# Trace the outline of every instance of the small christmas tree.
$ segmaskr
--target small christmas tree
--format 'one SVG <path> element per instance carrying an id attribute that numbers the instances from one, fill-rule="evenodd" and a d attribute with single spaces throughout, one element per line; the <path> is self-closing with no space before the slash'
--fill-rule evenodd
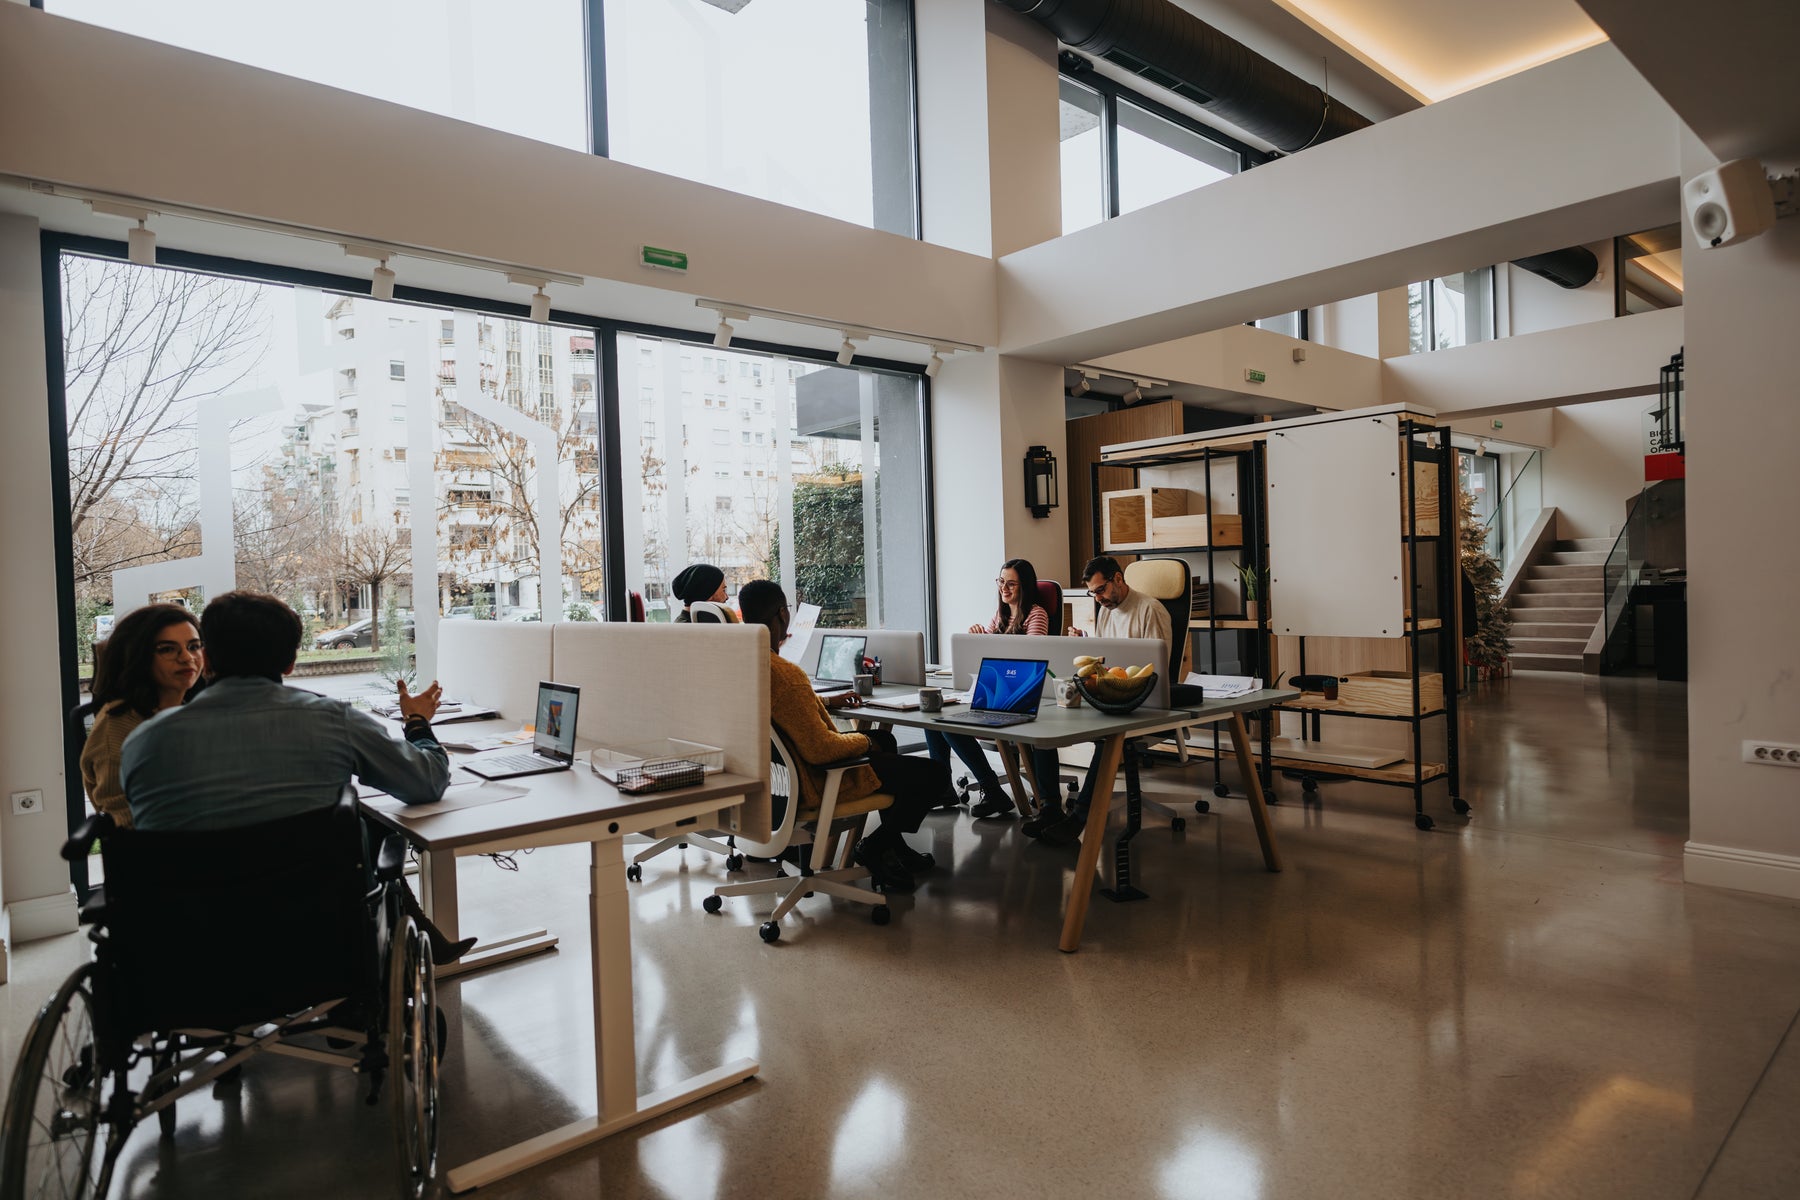
<path id="1" fill-rule="evenodd" d="M 1500 564 L 1487 549 L 1488 528 L 1476 518 L 1474 495 L 1459 481 L 1458 502 L 1461 530 L 1460 567 L 1473 588 L 1475 599 L 1474 631 L 1465 641 L 1465 653 L 1469 663 L 1476 668 L 1478 678 L 1489 678 L 1509 673 L 1511 616 L 1501 600 L 1499 587 L 1502 575 Z"/>

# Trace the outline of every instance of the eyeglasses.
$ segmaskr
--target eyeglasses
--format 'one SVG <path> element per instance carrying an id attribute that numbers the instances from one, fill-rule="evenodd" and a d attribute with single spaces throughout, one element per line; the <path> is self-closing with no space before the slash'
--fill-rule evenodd
<path id="1" fill-rule="evenodd" d="M 1019 581 L 1015 580 L 1010 580 L 997 578 L 993 581 L 997 587 L 1001 589 L 1014 588 L 1020 586 Z"/>
<path id="2" fill-rule="evenodd" d="M 172 659 L 178 657 L 184 652 L 191 657 L 197 657 L 203 652 L 203 642 L 197 639 L 184 644 L 170 642 L 158 643 L 154 648 L 154 652 L 158 658 Z"/>
<path id="3" fill-rule="evenodd" d="M 1114 585 L 1114 581 L 1109 579 L 1098 587 L 1092 587 L 1085 590 L 1088 597 L 1097 599 L 1107 593 Z"/>

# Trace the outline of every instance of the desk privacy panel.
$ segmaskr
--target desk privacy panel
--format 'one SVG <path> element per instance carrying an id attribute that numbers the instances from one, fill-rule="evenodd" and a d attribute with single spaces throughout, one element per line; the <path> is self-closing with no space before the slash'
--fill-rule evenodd
<path id="1" fill-rule="evenodd" d="M 535 719 L 537 684 L 551 679 L 551 626 L 540 624 L 457 619 L 439 623 L 438 677 L 447 698 L 491 705 L 506 719 L 523 723 Z"/>
<path id="2" fill-rule="evenodd" d="M 816 627 L 799 664 L 810 676 L 816 671 L 823 635 L 863 636 L 867 638 L 865 654 L 882 659 L 883 683 L 922 686 L 925 682 L 925 645 L 923 633 L 896 630 L 846 629 Z"/>
<path id="3" fill-rule="evenodd" d="M 760 625 L 665 624 L 612 622 L 578 622 L 551 625 L 554 679 L 581 687 L 580 737 L 587 742 L 617 750 L 673 737 L 723 748 L 727 772 L 756 778 L 763 786 L 730 816 L 732 831 L 762 842 L 769 837 L 770 670 L 768 629 Z"/>
<path id="4" fill-rule="evenodd" d="M 1403 637 L 1404 600 L 1399 418 L 1392 414 L 1361 418 L 1346 414 L 1344 419 L 1274 431 L 1267 439 L 1270 620 L 1275 634 L 1344 637 Z"/>

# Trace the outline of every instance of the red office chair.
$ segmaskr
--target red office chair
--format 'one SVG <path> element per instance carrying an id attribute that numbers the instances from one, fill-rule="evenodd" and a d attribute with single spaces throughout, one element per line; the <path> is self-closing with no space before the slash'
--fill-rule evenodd
<path id="1" fill-rule="evenodd" d="M 1060 636 L 1064 631 L 1063 590 L 1058 582 L 1041 580 L 1037 582 L 1038 601 L 1045 609 L 1049 619 L 1049 634 Z"/>
<path id="2" fill-rule="evenodd" d="M 646 610 L 642 594 L 636 591 L 628 591 L 628 618 L 629 622 L 642 623 L 646 622 Z"/>

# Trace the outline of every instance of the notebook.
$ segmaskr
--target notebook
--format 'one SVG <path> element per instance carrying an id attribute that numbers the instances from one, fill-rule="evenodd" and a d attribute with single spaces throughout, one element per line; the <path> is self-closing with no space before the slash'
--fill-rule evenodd
<path id="1" fill-rule="evenodd" d="M 542 682 L 539 686 L 532 748 L 529 753 L 512 750 L 502 750 L 481 754 L 461 761 L 457 764 L 485 779 L 504 779 L 570 769 L 573 763 L 580 689 L 572 685 Z"/>
<path id="2" fill-rule="evenodd" d="M 853 687 L 856 674 L 861 673 L 861 665 L 867 641 L 866 636 L 823 634 L 820 638 L 820 650 L 812 685 L 814 692 L 842 691 Z"/>
<path id="3" fill-rule="evenodd" d="M 983 657 L 969 696 L 970 711 L 939 717 L 939 723 L 1000 727 L 1025 723 L 1036 719 L 1048 670 L 1048 660 L 999 659 Z"/>

